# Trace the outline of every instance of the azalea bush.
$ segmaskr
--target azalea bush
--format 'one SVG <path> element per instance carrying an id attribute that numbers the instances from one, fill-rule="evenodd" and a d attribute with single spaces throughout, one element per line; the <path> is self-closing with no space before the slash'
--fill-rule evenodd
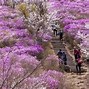
<path id="1" fill-rule="evenodd" d="M 57 19 L 59 20 L 60 26 L 64 31 L 66 33 L 69 35 L 70 35 L 68 39 L 70 39 L 71 42 L 72 40 L 71 38 L 73 37 L 73 39 L 75 39 L 77 41 L 77 45 L 78 43 L 80 47 L 83 51 L 86 50 L 86 53 L 89 52 L 87 48 L 88 48 L 89 45 L 87 44 L 89 44 L 87 40 L 89 39 L 89 35 L 88 37 L 89 31 L 89 9 L 88 11 L 89 1 L 87 0 L 49 0 L 48 7 L 49 8 L 48 11 L 51 15 L 53 13 L 51 13 L 52 11 L 55 15 L 54 19 L 53 17 L 54 20 Z M 75 45 L 73 42 L 70 43 L 73 43 Z"/>
<path id="2" fill-rule="evenodd" d="M 63 74 L 60 72 L 53 70 L 53 71 L 51 70 L 47 71 L 43 69 L 42 63 L 45 59 L 44 56 L 42 57 L 40 61 L 39 61 L 38 57 L 39 59 L 38 55 L 45 52 L 45 46 L 41 45 L 41 44 L 43 41 L 46 45 L 52 38 L 52 32 L 49 26 L 48 17 L 46 20 L 46 14 L 45 16 L 46 10 L 45 11 L 41 11 L 45 8 L 44 7 L 43 2 L 40 2 L 40 7 L 38 2 L 37 1 L 34 5 L 32 2 L 31 6 L 32 5 L 30 9 L 29 10 L 29 16 L 27 16 L 27 14 L 25 19 L 24 15 L 21 10 L 14 9 L 8 6 L 5 6 L 6 2 L 5 0 L 4 0 L 3 5 L 4 6 L 0 6 L 0 89 L 38 89 L 42 88 L 51 89 L 56 89 L 54 88 L 60 89 L 62 81 Z M 58 61 L 57 57 L 54 55 L 52 60 L 56 60 L 55 66 Z M 47 60 L 51 60 L 52 57 L 50 55 L 47 59 Z M 35 6 L 35 10 L 32 9 L 33 6 Z M 43 9 L 40 9 L 41 6 Z M 26 10 L 27 10 L 26 8 L 23 12 Z M 39 13 L 43 12 L 42 13 L 42 14 Z M 38 40 L 39 38 L 40 40 L 40 41 Z M 38 9 L 38 13 L 37 11 Z M 26 11 L 25 13 L 27 13 Z"/>
<path id="3" fill-rule="evenodd" d="M 54 71 L 48 70 L 50 71 L 44 71 L 42 75 L 41 73 L 38 77 L 34 77 L 31 75 L 34 70 L 38 67 L 39 64 L 40 66 L 40 62 L 35 59 L 37 58 L 30 55 L 26 54 L 17 55 L 19 54 L 15 54 L 9 49 L 11 48 L 7 48 L 7 50 L 6 50 L 7 52 L 3 52 L 6 51 L 1 49 L 0 51 L 2 55 L 3 56 L 0 56 L 2 59 L 0 61 L 1 65 L 0 66 L 0 88 L 3 89 L 3 88 L 8 89 L 14 89 L 18 88 L 20 89 L 22 88 L 27 89 L 31 88 L 29 89 L 37 89 L 45 87 L 45 88 L 50 89 L 60 88 L 61 89 L 60 87 L 62 87 L 61 83 L 63 83 L 63 74 L 59 72 L 52 70 Z M 8 52 L 9 50 L 11 52 Z"/>
<path id="4" fill-rule="evenodd" d="M 56 55 L 54 54 L 50 55 L 49 54 L 45 60 L 43 65 L 44 65 L 46 69 L 57 70 L 59 70 L 59 65 L 60 61 Z"/>

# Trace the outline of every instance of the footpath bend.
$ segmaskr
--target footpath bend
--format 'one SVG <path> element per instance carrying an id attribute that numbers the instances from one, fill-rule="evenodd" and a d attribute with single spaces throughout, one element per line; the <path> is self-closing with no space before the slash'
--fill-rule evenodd
<path id="1" fill-rule="evenodd" d="M 59 37 L 53 37 L 52 42 L 51 42 L 53 46 L 53 48 L 55 52 L 56 55 L 59 49 L 60 49 L 64 52 L 66 53 L 67 59 L 67 65 L 72 69 L 70 70 L 76 72 L 75 64 L 72 57 L 70 56 L 66 49 L 65 43 L 64 42 L 59 40 Z"/>
<path id="2" fill-rule="evenodd" d="M 67 60 L 67 65 L 70 67 L 71 71 L 72 72 L 67 73 L 66 71 L 64 74 L 65 78 L 65 82 L 64 86 L 66 86 L 66 89 L 89 89 L 89 67 L 85 64 L 84 63 L 82 67 L 82 71 L 81 75 L 77 75 L 76 72 L 76 67 L 72 56 L 70 56 L 70 54 L 66 48 L 66 44 L 58 39 L 60 38 L 58 37 L 53 37 L 52 41 L 51 42 L 53 46 L 53 48 L 55 52 L 56 55 L 59 49 L 60 49 L 66 53 L 67 58 L 68 62 Z M 83 70 L 87 70 L 85 71 L 83 73 Z"/>

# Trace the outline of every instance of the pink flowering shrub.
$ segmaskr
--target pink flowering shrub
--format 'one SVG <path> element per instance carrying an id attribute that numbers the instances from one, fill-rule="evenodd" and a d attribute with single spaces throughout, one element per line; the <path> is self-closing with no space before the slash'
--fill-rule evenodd
<path id="1" fill-rule="evenodd" d="M 36 58 L 32 56 L 26 54 L 22 55 L 18 55 L 13 53 L 14 52 L 9 53 L 7 51 L 5 55 L 5 52 L 4 55 L 1 56 L 0 63 L 0 78 L 1 82 L 0 80 L 0 86 L 2 86 L 2 83 L 4 85 L 3 86 L 7 86 L 7 80 L 9 85 L 9 89 L 14 83 L 15 82 L 19 81 L 21 79 L 32 72 L 37 66 L 37 64 L 38 66 L 40 62 L 36 60 Z M 3 83 L 4 82 L 4 84 Z"/>
<path id="2" fill-rule="evenodd" d="M 24 23 L 23 18 L 18 17 L 14 19 L 14 24 L 13 22 L 14 27 L 20 29 L 25 27 Z"/>
<path id="3" fill-rule="evenodd" d="M 51 33 L 47 31 L 48 32 L 39 31 L 38 36 L 41 40 L 42 39 L 43 42 L 47 42 L 51 40 L 52 38 Z"/>
<path id="4" fill-rule="evenodd" d="M 19 16 L 18 11 L 17 11 L 5 6 L 1 6 L 0 9 L 0 44 L 4 45 L 5 46 L 0 46 L 0 89 L 39 89 L 43 88 L 50 89 L 57 89 L 55 88 L 62 89 L 60 88 L 61 84 L 61 79 L 62 75 L 60 72 L 54 71 L 47 71 L 44 73 L 38 76 L 35 76 L 34 71 L 40 67 L 38 66 L 42 66 L 40 61 L 37 60 L 37 55 L 44 51 L 41 45 L 39 45 L 39 43 L 36 38 L 36 34 L 29 34 L 28 28 L 25 27 L 25 23 L 23 17 L 21 16 Z M 38 26 L 42 31 L 41 36 L 39 36 L 41 39 L 43 43 L 43 41 L 47 42 L 51 40 L 51 38 L 52 40 L 51 33 L 48 29 L 48 27 L 46 27 L 47 23 L 43 24 L 42 23 L 40 27 L 40 23 L 39 22 Z M 47 68 L 50 69 L 52 65 L 54 67 L 51 69 L 58 69 L 59 65 L 59 61 L 57 57 L 54 55 L 49 55 L 46 59 L 44 66 L 46 65 L 45 63 L 47 62 Z M 6 0 L 4 0 L 4 3 L 6 3 Z M 49 63 L 50 66 L 48 66 Z M 38 38 L 38 33 L 37 36 Z M 33 28 L 35 28 L 34 26 Z M 35 32 L 34 30 L 33 32 Z M 46 29 L 48 30 L 45 30 Z M 40 34 L 40 31 L 39 32 Z M 43 69 L 42 70 L 43 72 Z"/>
<path id="5" fill-rule="evenodd" d="M 58 70 L 59 68 L 59 60 L 57 56 L 55 55 L 47 55 L 49 56 L 45 59 L 44 64 L 43 64 L 46 69 Z"/>
<path id="6" fill-rule="evenodd" d="M 64 82 L 62 81 L 63 75 L 63 74 L 59 72 L 55 71 L 48 70 L 50 71 L 46 71 L 38 77 L 33 78 L 29 78 L 26 80 L 25 81 L 26 85 L 27 83 L 28 81 L 29 83 L 30 84 L 26 86 L 29 86 L 30 88 L 31 89 L 44 89 L 42 88 L 47 89 L 61 89 L 61 87 L 60 82 Z M 60 80 L 61 81 L 58 80 L 59 78 Z M 55 77 L 56 75 L 56 79 Z"/>
<path id="7" fill-rule="evenodd" d="M 0 77 L 0 80 L 1 80 L 0 84 L 2 87 L 1 89 L 3 89 L 3 86 L 6 87 L 8 86 L 8 88 L 13 87 L 15 84 L 18 84 L 16 87 L 17 88 L 21 89 L 24 88 L 24 89 L 26 88 L 26 89 L 29 89 L 30 88 L 30 89 L 38 89 L 42 87 L 46 87 L 47 89 L 55 89 L 55 88 L 58 88 L 59 89 L 61 86 L 60 83 L 63 82 L 62 78 L 63 78 L 63 76 L 62 73 L 55 71 L 54 69 L 53 71 L 50 70 L 46 72 L 46 71 L 43 74 L 40 74 L 39 76 L 34 78 L 29 76 L 29 77 L 27 77 L 37 67 L 37 65 L 39 65 L 40 62 L 39 62 L 35 59 L 35 57 L 32 57 L 32 56 L 24 54 L 24 55 L 22 54 L 22 55 L 18 55 L 11 52 L 11 53 L 9 53 L 7 52 L 6 54 L 3 55 L 3 56 L 1 56 L 2 59 L 0 60 L 0 63 L 1 65 L 0 65 L 0 75 L 1 77 Z M 20 84 L 17 83 L 24 78 L 27 77 L 26 79 L 23 80 Z M 3 81 L 4 81 L 4 84 L 3 84 Z M 7 84 L 7 82 L 9 83 Z M 2 84 L 4 85 L 2 86 Z M 19 70 L 17 71 L 17 70 Z M 5 80 L 5 81 L 4 81 Z"/>
<path id="8" fill-rule="evenodd" d="M 61 88 L 60 82 L 64 82 L 62 81 L 63 75 L 63 74 L 54 70 L 52 71 L 53 70 L 48 70 L 48 71 L 43 73 L 40 77 L 42 77 L 43 80 L 44 78 L 43 82 L 44 80 L 47 86 L 47 89 L 54 89 L 59 88 L 57 89 Z"/>
<path id="9" fill-rule="evenodd" d="M 20 46 L 13 46 L 13 50 L 14 48 L 13 52 L 17 54 L 24 54 L 25 53 L 35 56 L 39 53 L 43 51 L 42 47 L 38 45 L 39 46 L 34 46 L 36 45 L 28 47 Z"/>
<path id="10" fill-rule="evenodd" d="M 70 40 L 76 39 L 74 40 L 78 41 L 76 42 L 79 43 L 81 48 L 85 47 L 86 50 L 86 47 L 88 43 L 89 42 L 85 43 L 85 39 L 87 41 L 88 36 L 87 36 L 89 32 L 88 33 L 89 27 L 86 27 L 86 24 L 89 23 L 89 9 L 88 11 L 89 1 L 87 0 L 49 0 L 49 4 L 50 6 L 48 7 L 48 11 L 51 15 L 52 13 L 50 12 L 54 12 L 56 11 L 54 20 L 57 19 L 59 20 L 60 24 L 61 25 L 62 23 L 62 26 L 61 26 L 63 30 L 64 30 L 64 32 L 68 34 L 68 36 L 69 34 L 71 39 L 72 37 L 74 38 Z M 86 46 L 84 45 L 82 44 L 86 44 Z M 73 43 L 72 41 L 71 43 Z"/>

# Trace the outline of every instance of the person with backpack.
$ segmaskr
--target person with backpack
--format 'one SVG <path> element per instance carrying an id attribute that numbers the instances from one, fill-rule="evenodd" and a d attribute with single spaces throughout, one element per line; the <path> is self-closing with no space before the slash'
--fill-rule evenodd
<path id="1" fill-rule="evenodd" d="M 74 48 L 74 55 L 76 64 L 76 68 L 77 74 L 80 73 L 81 75 L 81 67 L 83 62 L 81 58 L 81 52 L 79 48 L 78 50 L 75 46 Z"/>
<path id="2" fill-rule="evenodd" d="M 75 61 L 79 58 L 81 58 L 81 50 L 76 48 L 75 46 L 74 48 L 74 53 Z"/>
<path id="3" fill-rule="evenodd" d="M 58 34 L 56 35 L 59 35 L 59 38 L 61 42 L 63 39 L 63 34 L 64 34 L 63 30 L 60 30 Z"/>
<path id="4" fill-rule="evenodd" d="M 74 47 L 74 53 L 75 61 L 76 61 L 78 57 L 77 54 L 78 56 L 78 51 L 76 47 Z"/>
<path id="5" fill-rule="evenodd" d="M 80 73 L 81 75 L 81 67 L 83 62 L 81 58 L 78 58 L 76 61 L 76 68 L 77 74 Z"/>
<path id="6" fill-rule="evenodd" d="M 62 59 L 64 63 L 64 65 L 67 65 L 67 60 L 66 53 L 64 51 L 62 54 Z"/>
<path id="7" fill-rule="evenodd" d="M 58 58 L 60 58 L 62 57 L 62 50 L 60 48 L 57 54 L 58 56 Z"/>
<path id="8" fill-rule="evenodd" d="M 82 50 L 78 49 L 77 54 L 77 58 L 81 58 L 81 51 Z"/>

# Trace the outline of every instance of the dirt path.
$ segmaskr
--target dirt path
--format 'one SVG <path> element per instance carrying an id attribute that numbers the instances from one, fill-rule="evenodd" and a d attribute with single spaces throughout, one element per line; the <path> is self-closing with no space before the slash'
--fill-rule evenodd
<path id="1" fill-rule="evenodd" d="M 86 64 L 83 64 L 82 68 L 87 71 L 85 73 L 84 71 L 81 75 L 77 75 L 76 72 L 76 70 L 75 65 L 73 59 L 74 58 L 73 55 L 72 56 L 70 52 L 67 47 L 68 46 L 64 46 L 66 45 L 62 43 L 64 42 L 60 42 L 57 36 L 56 38 L 54 37 L 52 41 L 52 42 L 54 49 L 54 50 L 57 55 L 58 50 L 61 49 L 66 52 L 68 61 L 68 64 L 71 68 L 72 72 L 68 73 L 65 72 L 64 74 L 65 78 L 65 82 L 64 86 L 66 86 L 66 88 L 64 89 L 89 89 L 89 66 L 88 68 Z"/>
<path id="2" fill-rule="evenodd" d="M 70 67 L 72 72 L 73 71 L 76 72 L 75 64 L 72 59 L 72 58 L 67 51 L 67 50 L 64 43 L 61 41 L 60 41 L 58 37 L 54 38 L 53 37 L 52 44 L 55 52 L 57 55 L 58 50 L 60 49 L 66 53 L 67 57 L 67 63 Z"/>
<path id="3" fill-rule="evenodd" d="M 65 77 L 65 82 L 66 80 L 65 85 L 66 86 L 69 87 L 66 89 L 89 89 L 89 84 L 88 86 L 89 82 L 89 78 L 88 80 L 89 76 L 89 70 L 85 65 L 83 66 L 86 70 L 87 68 L 87 72 L 82 73 L 81 75 L 77 75 L 76 73 L 64 73 Z M 67 86 L 67 85 L 68 85 L 69 86 Z"/>

